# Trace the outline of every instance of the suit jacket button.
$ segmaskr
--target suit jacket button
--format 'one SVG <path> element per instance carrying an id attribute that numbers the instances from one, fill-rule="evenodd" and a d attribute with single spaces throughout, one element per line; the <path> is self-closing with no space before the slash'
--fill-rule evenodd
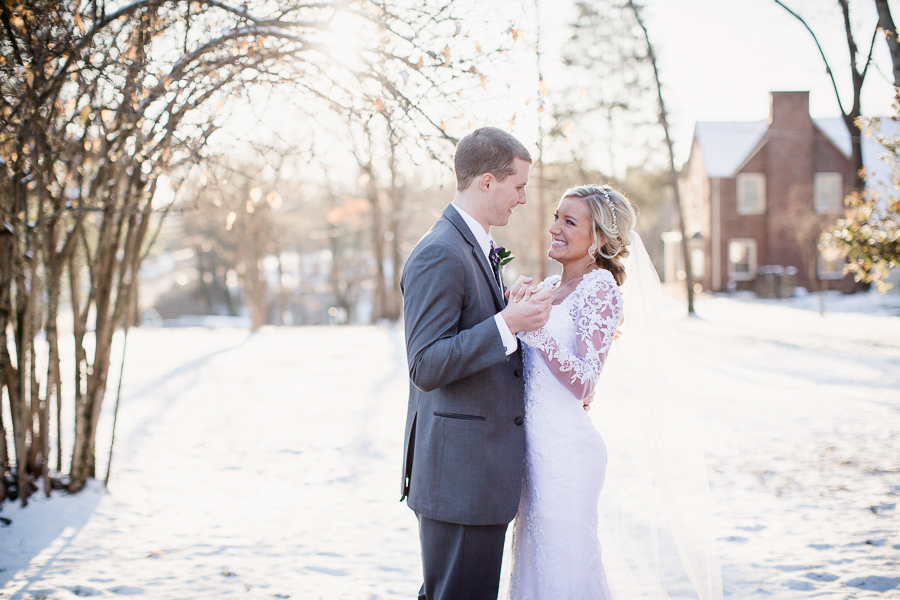
<path id="1" fill-rule="evenodd" d="M 514 371 L 514 376 L 517 378 L 521 378 L 522 376 L 522 370 L 518 368 L 517 367 Z"/>
<path id="2" fill-rule="evenodd" d="M 516 417 L 514 421 L 516 426 L 522 426 L 524 422 L 523 418 L 521 417 Z"/>

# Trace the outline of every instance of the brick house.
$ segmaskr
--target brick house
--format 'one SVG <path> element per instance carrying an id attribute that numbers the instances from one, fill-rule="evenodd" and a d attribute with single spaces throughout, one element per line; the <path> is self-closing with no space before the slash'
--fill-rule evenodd
<path id="1" fill-rule="evenodd" d="M 769 119 L 755 122 L 697 122 L 690 157 L 682 172 L 681 185 L 692 268 L 695 280 L 707 290 L 752 289 L 761 266 L 774 265 L 796 268 L 796 285 L 815 291 L 827 280 L 828 288 L 848 293 L 860 289 L 851 276 L 843 276 L 841 262 L 833 256 L 822 255 L 817 248 L 818 234 L 843 213 L 843 199 L 850 191 L 854 175 L 850 160 L 850 135 L 841 118 L 810 118 L 808 92 L 772 92 Z M 680 253 L 680 235 L 664 234 L 668 279 Z M 873 141 L 864 140 L 863 157 L 867 167 L 877 154 Z"/>

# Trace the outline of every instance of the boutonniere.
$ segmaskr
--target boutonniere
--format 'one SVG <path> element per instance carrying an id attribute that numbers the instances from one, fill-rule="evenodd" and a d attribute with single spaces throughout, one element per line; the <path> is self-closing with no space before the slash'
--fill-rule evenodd
<path id="1" fill-rule="evenodd" d="M 491 252 L 491 262 L 497 266 L 497 271 L 502 279 L 503 267 L 514 259 L 515 257 L 509 250 L 501 246 L 496 246 Z"/>
<path id="2" fill-rule="evenodd" d="M 502 246 L 495 247 L 495 251 L 498 257 L 498 261 L 499 267 L 503 267 L 514 259 L 516 257 L 509 250 Z"/>

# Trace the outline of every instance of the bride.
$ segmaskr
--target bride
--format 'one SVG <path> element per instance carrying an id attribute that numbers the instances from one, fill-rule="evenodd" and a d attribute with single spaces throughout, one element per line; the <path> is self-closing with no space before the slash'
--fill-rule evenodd
<path id="1" fill-rule="evenodd" d="M 585 185 L 564 192 L 549 231 L 553 239 L 548 256 L 562 265 L 562 273 L 534 286 L 515 285 L 510 291 L 510 301 L 526 301 L 537 287 L 551 287 L 554 294 L 550 319 L 542 329 L 518 335 L 525 345 L 526 427 L 525 477 L 513 535 L 513 560 L 509 594 L 511 600 L 668 598 L 673 583 L 661 581 L 670 570 L 659 557 L 669 546 L 683 576 L 673 585 L 679 593 L 694 588 L 686 597 L 722 598 L 717 560 L 703 540 L 706 533 L 686 526 L 684 503 L 673 502 L 664 489 L 657 505 L 649 500 L 668 477 L 681 477 L 683 465 L 672 465 L 659 455 L 638 467 L 627 453 L 619 452 L 615 457 L 629 469 L 623 480 L 626 486 L 644 478 L 650 483 L 633 496 L 625 498 L 625 511 L 613 503 L 624 498 L 617 489 L 606 515 L 613 526 L 605 526 L 598 501 L 607 475 L 607 447 L 587 414 L 585 401 L 593 394 L 622 327 L 622 338 L 637 337 L 639 314 L 625 310 L 627 301 L 644 311 L 646 299 L 638 286 L 659 288 L 658 278 L 638 236 L 632 230 L 637 217 L 629 200 L 609 186 Z M 612 561 L 602 556 L 598 530 L 615 530 L 608 539 L 615 552 Z M 666 443 L 652 426 L 645 446 L 655 448 Z M 609 401 L 606 388 L 597 391 L 598 404 L 605 406 Z M 636 292 L 620 292 L 629 276 Z M 623 436 L 638 444 L 639 430 Z M 675 522 L 669 530 L 656 526 L 662 521 Z M 626 259 L 633 251 L 632 266 L 626 270 Z M 675 487 L 686 489 L 687 475 Z M 648 425 L 645 413 L 637 430 Z M 629 379 L 648 379 L 631 372 Z M 647 386 L 641 396 L 652 394 Z"/>

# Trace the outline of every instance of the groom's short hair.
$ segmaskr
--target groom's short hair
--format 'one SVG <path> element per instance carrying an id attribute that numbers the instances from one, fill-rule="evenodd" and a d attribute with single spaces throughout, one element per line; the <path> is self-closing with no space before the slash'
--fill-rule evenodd
<path id="1" fill-rule="evenodd" d="M 532 159 L 528 151 L 522 143 L 509 133 L 494 127 L 485 127 L 476 130 L 466 136 L 458 143 L 454 160 L 458 191 L 462 191 L 468 188 L 474 178 L 485 173 L 492 173 L 500 182 L 515 173 L 514 160 L 517 158 L 531 163 Z"/>

